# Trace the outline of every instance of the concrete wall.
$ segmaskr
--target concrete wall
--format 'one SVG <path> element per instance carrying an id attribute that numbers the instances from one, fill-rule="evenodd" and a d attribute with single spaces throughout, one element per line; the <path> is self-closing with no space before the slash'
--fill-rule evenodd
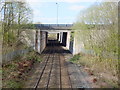
<path id="1" fill-rule="evenodd" d="M 79 41 L 81 40 L 77 37 L 76 36 L 72 37 L 71 34 L 72 36 L 71 32 L 67 32 L 68 36 L 67 34 L 67 45 L 66 46 L 73 55 L 77 54 L 84 51 L 84 45 L 82 41 Z"/>
<path id="2" fill-rule="evenodd" d="M 70 40 L 69 50 L 73 55 L 73 43 L 75 42 L 71 41 Z"/>
<path id="3" fill-rule="evenodd" d="M 35 45 L 35 40 L 36 30 L 32 30 L 28 29 L 21 32 L 20 40 L 29 47 L 31 47 Z"/>
<path id="4" fill-rule="evenodd" d="M 73 32 L 69 32 L 69 50 L 73 55 L 73 48 L 74 44 L 73 46 L 74 42 L 74 38 L 73 38 L 71 33 Z"/>
<path id="5" fill-rule="evenodd" d="M 91 50 L 86 50 L 84 46 L 84 41 L 83 43 L 84 39 L 85 38 L 81 39 L 79 34 L 74 34 L 73 40 L 70 40 L 70 44 L 69 48 L 70 52 L 74 55 L 82 52 L 83 53 L 88 53 L 86 54 L 90 53 L 88 54 L 93 54 L 93 51 Z"/>
<path id="6" fill-rule="evenodd" d="M 84 45 L 82 41 L 80 41 L 82 42 L 78 41 L 78 39 L 74 37 L 73 48 L 73 55 L 77 54 L 83 51 L 84 47 Z"/>
<path id="7" fill-rule="evenodd" d="M 16 56 L 21 55 L 26 55 L 29 51 L 29 49 L 25 49 L 21 50 L 18 50 L 8 53 L 4 55 L 2 55 L 2 60 L 3 62 L 1 63 L 7 63 L 9 61 L 13 60 Z"/>
<path id="8" fill-rule="evenodd" d="M 1 54 L 2 56 L 2 63 L 7 63 L 7 62 L 12 60 L 17 56 L 22 55 L 26 55 L 29 51 L 30 49 L 29 48 L 25 49 L 24 47 L 20 46 L 21 47 L 17 47 L 20 49 L 16 49 L 9 52 L 5 54 Z M 36 30 L 35 30 L 25 29 L 27 30 L 23 30 L 20 34 L 20 35 L 19 39 L 22 40 L 20 41 L 29 47 L 34 47 L 34 42 L 35 42 L 34 38 Z M 1 51 L 1 53 L 2 53 L 2 52 Z M 0 58 L 1 58 L 1 57 L 0 56 Z"/>

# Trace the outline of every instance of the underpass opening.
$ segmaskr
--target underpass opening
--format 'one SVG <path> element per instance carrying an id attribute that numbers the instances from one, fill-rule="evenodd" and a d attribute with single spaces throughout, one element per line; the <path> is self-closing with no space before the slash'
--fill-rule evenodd
<path id="1" fill-rule="evenodd" d="M 48 40 L 57 40 L 57 34 L 59 33 L 49 32 L 48 35 Z"/>
<path id="2" fill-rule="evenodd" d="M 48 44 L 47 42 L 47 46 L 52 46 L 50 47 L 55 46 L 60 46 L 63 45 L 59 42 L 58 38 L 59 40 L 59 33 L 57 32 L 58 33 L 54 32 L 48 32 L 47 38 Z"/>
<path id="3" fill-rule="evenodd" d="M 54 42 L 54 40 L 59 42 L 61 46 L 62 46 L 66 47 L 67 45 L 67 32 L 48 32 L 47 38 L 48 44 L 49 42 L 49 41 L 53 40 Z"/>
<path id="4" fill-rule="evenodd" d="M 67 44 L 67 32 L 47 32 L 47 43 L 46 48 L 54 49 L 52 48 L 56 47 L 61 50 L 60 51 L 59 54 L 61 52 L 62 53 L 70 53 L 69 49 L 66 48 Z M 46 53 L 48 52 L 43 52 Z M 59 52 L 54 52 L 57 53 Z M 48 49 L 47 51 L 49 51 Z"/>
<path id="5" fill-rule="evenodd" d="M 71 52 L 66 48 L 58 41 L 54 39 L 55 40 L 48 40 L 48 43 L 46 47 L 42 53 L 45 54 L 51 54 L 56 53 L 67 54 L 71 54 Z M 52 51 L 52 52 L 51 53 L 51 51 Z"/>

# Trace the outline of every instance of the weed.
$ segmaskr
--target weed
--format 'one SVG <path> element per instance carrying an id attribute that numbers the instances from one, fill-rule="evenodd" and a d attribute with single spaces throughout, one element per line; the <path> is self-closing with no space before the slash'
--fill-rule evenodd
<path id="1" fill-rule="evenodd" d="M 8 64 L 4 66 L 7 68 L 10 69 L 14 69 L 18 66 L 14 64 Z"/>
<path id="2" fill-rule="evenodd" d="M 27 54 L 26 57 L 28 60 L 34 60 L 36 57 L 35 52 L 31 52 Z"/>
<path id="3" fill-rule="evenodd" d="M 22 83 L 21 82 L 17 82 L 14 80 L 12 81 L 10 80 L 6 82 L 7 86 L 7 88 L 22 88 Z"/>
<path id="4" fill-rule="evenodd" d="M 0 71 L 1 74 L 3 72 L 1 68 Z"/>
<path id="5" fill-rule="evenodd" d="M 28 60 L 34 60 L 40 62 L 42 61 L 42 58 L 39 56 L 40 55 L 35 52 L 30 52 L 28 56 L 27 57 Z"/>
<path id="6" fill-rule="evenodd" d="M 37 58 L 36 61 L 41 62 L 43 60 L 41 58 Z"/>
<path id="7" fill-rule="evenodd" d="M 70 61 L 74 61 L 72 62 L 76 61 L 80 59 L 80 55 L 78 54 L 76 55 L 74 55 L 73 58 L 70 59 Z"/>

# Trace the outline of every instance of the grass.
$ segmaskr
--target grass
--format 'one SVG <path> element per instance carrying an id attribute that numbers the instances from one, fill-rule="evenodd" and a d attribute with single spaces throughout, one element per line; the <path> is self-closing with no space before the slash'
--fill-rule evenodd
<path id="1" fill-rule="evenodd" d="M 0 69 L 0 73 L 2 73 L 2 69 Z"/>
<path id="2" fill-rule="evenodd" d="M 22 88 L 23 85 L 22 82 L 18 82 L 14 80 L 11 81 L 12 80 L 7 81 L 6 84 L 7 84 L 9 88 Z"/>
<path id="3" fill-rule="evenodd" d="M 37 53 L 33 51 L 31 52 L 27 55 L 26 56 L 27 59 L 29 60 L 33 60 L 33 59 L 38 62 L 41 62 L 42 61 L 42 57 L 39 57 L 41 56 Z"/>
<path id="4" fill-rule="evenodd" d="M 79 60 L 80 58 L 80 54 L 76 54 L 78 55 L 74 55 L 73 58 L 70 59 L 70 61 L 74 62 Z"/>
<path id="5" fill-rule="evenodd" d="M 4 67 L 11 69 L 14 69 L 18 66 L 16 64 L 10 63 L 12 64 L 8 64 Z"/>
<path id="6" fill-rule="evenodd" d="M 117 84 L 118 80 L 117 82 L 118 78 L 117 78 L 119 73 L 118 72 L 118 60 L 108 59 L 102 58 L 100 59 L 99 57 L 86 54 L 81 53 L 77 55 L 76 55 L 72 58 L 70 60 L 71 62 L 79 64 L 90 69 L 93 74 L 98 77 L 102 80 L 103 80 L 111 86 L 114 87 L 118 88 L 119 86 Z"/>

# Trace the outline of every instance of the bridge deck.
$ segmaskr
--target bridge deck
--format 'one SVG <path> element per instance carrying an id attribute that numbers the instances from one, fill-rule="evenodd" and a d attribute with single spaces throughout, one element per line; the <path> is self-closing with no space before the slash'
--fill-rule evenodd
<path id="1" fill-rule="evenodd" d="M 37 29 L 46 30 L 71 30 L 71 27 L 74 25 L 72 24 L 34 24 Z"/>

